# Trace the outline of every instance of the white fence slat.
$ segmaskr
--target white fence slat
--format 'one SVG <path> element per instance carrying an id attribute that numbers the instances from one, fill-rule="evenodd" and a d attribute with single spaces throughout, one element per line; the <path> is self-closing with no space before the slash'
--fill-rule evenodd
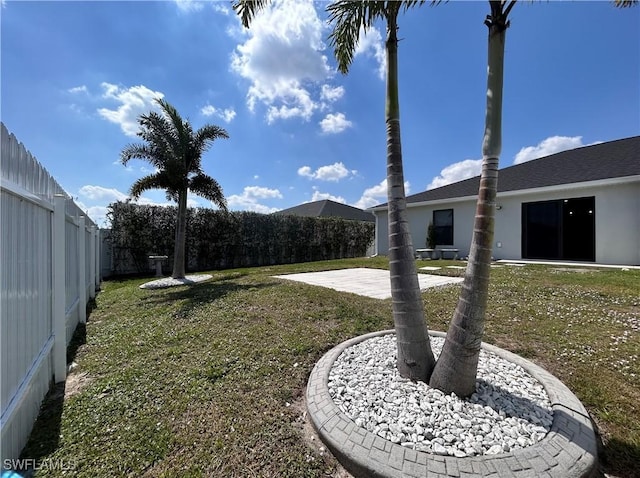
<path id="1" fill-rule="evenodd" d="M 78 280 L 79 306 L 79 319 L 82 324 L 86 323 L 86 306 L 87 302 L 86 287 L 86 267 L 85 263 L 87 259 L 86 254 L 85 237 L 86 235 L 85 216 L 80 216 L 77 234 L 78 247 L 77 254 L 77 259 L 79 275 Z"/>
<path id="2" fill-rule="evenodd" d="M 96 279 L 96 264 L 95 260 L 91 260 L 90 265 L 90 271 L 91 283 L 89 291 L 90 291 L 90 298 L 94 299 L 96 295 L 97 284 Z M 96 227 L 91 225 L 91 232 L 90 249 L 91 251 L 90 256 L 94 259 L 96 256 L 96 243 L 97 245 L 96 236 Z"/>
<path id="3" fill-rule="evenodd" d="M 64 196 L 56 195 L 54 203 L 55 207 L 53 217 L 53 239 L 52 243 L 53 269 L 53 326 L 55 340 L 53 349 L 54 377 L 56 383 L 66 380 L 66 311 L 65 282 L 66 264 L 65 257 L 66 253 L 65 242 L 65 222 L 66 218 L 65 207 L 65 200 Z"/>

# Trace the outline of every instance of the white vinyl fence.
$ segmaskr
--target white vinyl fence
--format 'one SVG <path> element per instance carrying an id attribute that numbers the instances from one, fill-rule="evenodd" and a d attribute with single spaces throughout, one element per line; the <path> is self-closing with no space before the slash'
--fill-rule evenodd
<path id="1" fill-rule="evenodd" d="M 100 284 L 98 228 L 69 197 L 60 186 L 15 137 L 1 123 L 0 242 L 0 349 L 1 460 L 17 458 L 25 444 L 38 414 L 40 405 L 52 382 L 61 382 L 67 378 L 66 349 L 78 324 L 86 322 L 86 305 L 94 297 Z"/>

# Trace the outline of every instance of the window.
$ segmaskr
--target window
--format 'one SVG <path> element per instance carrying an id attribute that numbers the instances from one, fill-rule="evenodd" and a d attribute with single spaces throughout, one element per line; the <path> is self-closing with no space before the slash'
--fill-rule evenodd
<path id="1" fill-rule="evenodd" d="M 433 222 L 436 239 L 436 245 L 453 245 L 453 209 L 447 209 L 443 210 L 437 210 L 433 211 Z"/>

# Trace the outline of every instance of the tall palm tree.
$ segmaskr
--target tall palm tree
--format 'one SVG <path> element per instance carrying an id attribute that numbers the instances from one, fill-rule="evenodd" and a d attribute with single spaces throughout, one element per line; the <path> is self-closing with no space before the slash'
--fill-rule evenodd
<path id="1" fill-rule="evenodd" d="M 398 83 L 398 53 L 397 22 L 399 11 L 425 2 L 419 0 L 385 1 L 338 0 L 327 6 L 332 31 L 329 36 L 338 64 L 338 68 L 343 74 L 347 73 L 354 57 L 361 31 L 367 31 L 378 20 L 385 20 L 387 28 L 386 50 L 387 60 L 387 80 L 385 117 L 387 128 L 387 184 L 389 211 L 390 274 L 394 322 L 397 341 L 397 367 L 400 374 L 410 379 L 428 382 L 435 362 L 430 345 L 416 269 L 412 241 L 407 217 L 401 146 Z M 270 0 L 237 0 L 233 7 L 240 16 L 245 27 L 249 26 L 256 13 L 268 4 Z"/>
<path id="2" fill-rule="evenodd" d="M 484 22 L 489 29 L 488 49 L 487 91 L 482 169 L 474 223 L 474 227 L 468 263 L 459 299 L 444 344 L 429 383 L 434 388 L 463 397 L 471 395 L 475 390 L 476 374 L 484 327 L 487 303 L 495 217 L 495 202 L 497 193 L 498 167 L 501 141 L 503 74 L 506 31 L 510 24 L 508 17 L 517 0 L 490 0 L 490 13 Z M 616 7 L 630 7 L 638 4 L 638 0 L 613 0 Z"/>
<path id="3" fill-rule="evenodd" d="M 185 251 L 186 235 L 187 195 L 189 190 L 211 201 L 223 210 L 226 210 L 226 201 L 221 187 L 217 181 L 203 172 L 201 165 L 202 155 L 217 138 L 228 138 L 227 131 L 217 126 L 207 124 L 194 132 L 190 122 L 182 118 L 174 107 L 163 99 L 155 99 L 163 113 L 152 112 L 139 116 L 140 130 L 138 134 L 145 143 L 127 145 L 121 152 L 120 159 L 124 166 L 133 158 L 145 160 L 155 167 L 156 171 L 135 181 L 130 190 L 130 194 L 135 200 L 145 191 L 151 189 L 164 189 L 168 200 L 177 201 L 178 209 L 176 223 L 173 270 L 172 278 L 185 278 Z"/>
<path id="4" fill-rule="evenodd" d="M 517 0 L 497 0 L 489 2 L 491 12 L 486 18 L 485 23 L 489 28 L 486 106 L 482 169 L 470 252 L 461 292 L 454 315 L 446 336 L 445 343 L 430 380 L 430 385 L 447 393 L 452 392 L 461 397 L 469 396 L 475 391 L 476 373 L 484 328 L 485 314 L 487 303 L 495 217 L 495 200 L 497 193 L 498 167 L 501 148 L 502 103 L 504 52 L 506 31 L 509 26 L 508 16 Z"/>
<path id="5" fill-rule="evenodd" d="M 379 19 L 386 21 L 387 35 L 385 46 L 387 60 L 385 117 L 387 136 L 387 185 L 388 207 L 389 260 L 393 313 L 397 344 L 397 367 L 400 374 L 410 379 L 428 382 L 435 362 L 430 345 L 416 269 L 414 253 L 407 215 L 401 144 L 398 78 L 398 54 L 397 21 L 399 12 L 422 2 L 410 1 L 359 1 L 339 0 L 326 7 L 330 15 L 329 21 L 333 28 L 329 37 L 341 73 L 346 74 L 353 59 L 361 31 L 367 31 Z"/>

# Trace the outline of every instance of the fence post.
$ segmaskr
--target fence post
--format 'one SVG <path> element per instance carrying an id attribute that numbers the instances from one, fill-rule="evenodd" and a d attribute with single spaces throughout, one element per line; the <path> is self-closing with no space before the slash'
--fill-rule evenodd
<path id="1" fill-rule="evenodd" d="M 86 221 L 85 216 L 79 216 L 78 233 L 78 252 L 79 276 L 78 280 L 79 284 L 79 317 L 80 323 L 86 323 L 87 318 L 86 313 L 87 300 L 86 293 L 87 286 L 86 267 Z"/>
<path id="2" fill-rule="evenodd" d="M 66 377 L 66 310 L 66 284 L 65 231 L 66 214 L 65 209 L 65 196 L 57 193 L 54 197 L 54 210 L 52 218 L 52 237 L 53 277 L 52 283 L 54 344 L 53 349 L 53 357 L 54 379 L 56 383 L 64 381 Z"/>
<path id="3" fill-rule="evenodd" d="M 96 226 L 95 242 L 96 246 L 95 261 L 95 271 L 96 273 L 95 277 L 96 291 L 100 290 L 101 286 L 101 249 L 100 232 L 100 228 Z"/>
<path id="4" fill-rule="evenodd" d="M 91 231 L 90 238 L 91 236 L 90 245 L 90 276 L 91 280 L 90 295 L 90 299 L 94 299 L 96 295 L 96 262 L 95 258 L 96 252 L 95 226 L 91 226 Z"/>

